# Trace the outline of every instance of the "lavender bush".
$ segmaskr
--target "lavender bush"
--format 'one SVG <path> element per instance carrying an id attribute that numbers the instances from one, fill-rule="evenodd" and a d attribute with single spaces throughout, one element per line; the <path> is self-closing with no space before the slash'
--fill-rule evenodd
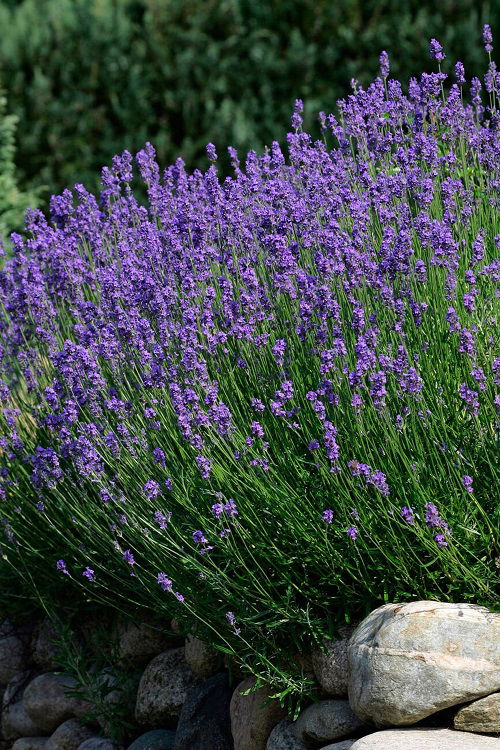
<path id="1" fill-rule="evenodd" d="M 215 147 L 208 145 L 209 170 L 188 175 L 180 159 L 161 175 L 150 143 L 135 158 L 150 201 L 140 206 L 132 194 L 133 159 L 127 151 L 103 171 L 99 200 L 79 185 L 52 199 L 50 222 L 37 210 L 27 215 L 26 236 L 12 235 L 15 254 L 1 272 L 3 403 L 2 463 L 3 578 L 28 577 L 42 594 L 64 603 L 68 596 L 124 608 L 144 607 L 198 627 L 197 632 L 273 684 L 282 698 L 309 689 L 293 656 L 382 602 L 425 597 L 495 604 L 499 560 L 496 498 L 500 359 L 495 351 L 500 270 L 500 200 L 499 75 L 492 60 L 482 83 L 473 78 L 467 104 L 465 73 L 460 62 L 446 91 L 445 54 L 434 39 L 430 47 L 440 71 L 410 81 L 407 94 L 389 75 L 389 59 L 381 53 L 381 75 L 365 91 L 353 81 L 353 93 L 338 104 L 338 115 L 319 114 L 323 141 L 302 132 L 302 102 L 296 101 L 286 158 L 276 142 L 262 156 L 250 151 L 243 167 L 231 148 L 235 177 L 218 180 Z M 491 56 L 488 26 L 483 39 Z"/>

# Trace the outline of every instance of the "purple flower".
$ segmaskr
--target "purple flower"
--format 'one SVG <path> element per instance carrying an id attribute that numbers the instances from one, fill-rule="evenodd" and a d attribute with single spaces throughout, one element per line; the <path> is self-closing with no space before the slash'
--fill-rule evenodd
<path id="1" fill-rule="evenodd" d="M 156 481 L 152 480 L 148 480 L 143 487 L 143 491 L 146 496 L 149 500 L 153 499 L 157 497 L 161 494 L 161 490 L 160 486 Z"/>
<path id="2" fill-rule="evenodd" d="M 64 574 L 69 575 L 69 571 L 67 569 L 65 561 L 61 559 L 56 562 L 56 569 Z"/>
<path id="3" fill-rule="evenodd" d="M 311 451 L 316 451 L 319 447 L 320 443 L 316 440 L 311 440 L 308 445 L 308 449 Z"/>
<path id="4" fill-rule="evenodd" d="M 87 566 L 83 572 L 82 575 L 88 579 L 90 581 L 94 581 L 95 579 L 95 571 L 89 567 Z"/>
<path id="5" fill-rule="evenodd" d="M 132 566 L 136 563 L 130 549 L 128 549 L 123 552 L 123 560 Z"/>
<path id="6" fill-rule="evenodd" d="M 465 83 L 466 82 L 464 64 L 459 61 L 457 61 L 454 68 L 455 75 L 457 79 L 457 82 L 461 85 Z"/>
<path id="7" fill-rule="evenodd" d="M 449 546 L 444 535 L 440 533 L 439 533 L 434 536 L 435 541 L 440 548 Z"/>
<path id="8" fill-rule="evenodd" d="M 473 486 L 472 488 L 473 481 L 472 477 L 468 475 L 463 475 L 462 479 L 462 483 L 467 493 L 473 493 Z"/>
<path id="9" fill-rule="evenodd" d="M 333 522 L 334 514 L 333 510 L 329 509 L 327 509 L 323 511 L 322 515 L 322 519 L 325 523 L 330 524 Z"/>
<path id="10" fill-rule="evenodd" d="M 45 506 L 43 501 L 39 501 L 35 503 L 36 510 L 37 509 L 40 513 L 44 513 L 45 511 Z"/>
<path id="11" fill-rule="evenodd" d="M 410 525 L 414 525 L 415 521 L 415 517 L 413 509 L 411 507 L 403 506 L 401 510 L 401 515 L 403 519 L 406 523 Z"/>
<path id="12" fill-rule="evenodd" d="M 154 515 L 154 519 L 157 524 L 161 530 L 165 530 L 167 528 L 167 524 L 171 517 L 171 511 L 167 515 L 160 511 L 155 511 Z"/>
<path id="13" fill-rule="evenodd" d="M 231 497 L 228 502 L 224 505 L 224 511 L 227 516 L 232 517 L 239 514 L 234 501 Z"/>
<path id="14" fill-rule="evenodd" d="M 389 57 L 387 51 L 382 51 L 379 58 L 380 68 L 380 74 L 383 79 L 387 78 L 389 74 L 390 68 Z"/>
<path id="15" fill-rule="evenodd" d="M 357 528 L 353 526 L 349 526 L 347 530 L 346 531 L 347 536 L 353 541 L 355 541 L 357 537 L 358 533 L 358 532 Z"/>
<path id="16" fill-rule="evenodd" d="M 198 545 L 201 544 L 206 544 L 207 542 L 206 538 L 204 536 L 202 531 L 198 530 L 192 534 L 193 541 Z"/>
<path id="17" fill-rule="evenodd" d="M 214 162 L 217 160 L 217 156 L 216 149 L 213 143 L 209 143 L 206 145 L 206 149 L 207 155 L 210 161 Z"/>
<path id="18" fill-rule="evenodd" d="M 264 438 L 264 431 L 260 423 L 256 421 L 252 421 L 251 425 L 251 429 L 253 434 L 260 438 Z"/>
<path id="19" fill-rule="evenodd" d="M 163 591 L 172 591 L 172 580 L 168 578 L 165 572 L 160 572 L 157 576 L 157 581 Z"/>
<path id="20" fill-rule="evenodd" d="M 441 44 L 437 40 L 433 38 L 430 43 L 430 54 L 431 58 L 437 60 L 435 61 L 441 62 L 444 60 L 445 56 L 443 52 Z"/>
<path id="21" fill-rule="evenodd" d="M 492 44 L 493 40 L 491 29 L 489 25 L 485 24 L 483 27 L 483 31 L 482 36 L 485 47 L 485 51 L 489 53 L 493 52 L 493 48 Z"/>
<path id="22" fill-rule="evenodd" d="M 213 504 L 211 509 L 213 514 L 215 518 L 220 519 L 224 511 L 224 506 L 221 502 Z"/>
<path id="23" fill-rule="evenodd" d="M 241 631 L 240 629 L 236 627 L 236 618 L 234 614 L 234 613 L 230 611 L 226 613 L 226 620 L 228 623 L 233 629 L 233 631 L 235 635 L 239 635 Z"/>

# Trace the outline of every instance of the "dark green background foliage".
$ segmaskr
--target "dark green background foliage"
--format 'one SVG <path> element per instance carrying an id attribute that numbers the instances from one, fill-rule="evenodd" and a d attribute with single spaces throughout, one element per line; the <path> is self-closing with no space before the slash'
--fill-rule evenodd
<path id="1" fill-rule="evenodd" d="M 0 75 L 7 90 L 9 111 L 19 116 L 17 163 L 24 181 L 31 186 L 45 184 L 51 193 L 79 181 L 95 189 L 100 169 L 120 149 L 137 150 L 149 139 L 156 145 L 162 165 L 182 155 L 189 167 L 207 165 L 203 146 L 212 140 L 222 153 L 229 143 L 243 150 L 259 149 L 285 133 L 295 97 L 304 98 L 308 125 L 320 110 L 331 111 L 337 98 L 346 93 L 352 76 L 365 84 L 378 73 L 378 53 L 386 48 L 391 58 L 393 75 L 406 82 L 410 75 L 434 68 L 428 54 L 428 41 L 433 35 L 441 41 L 448 56 L 444 69 L 450 71 L 452 62 L 461 58 L 469 75 L 484 72 L 487 60 L 481 44 L 481 24 L 489 21 L 497 38 L 500 27 L 500 2 L 496 0 L 335 0 L 21 0 L 0 0 Z"/>

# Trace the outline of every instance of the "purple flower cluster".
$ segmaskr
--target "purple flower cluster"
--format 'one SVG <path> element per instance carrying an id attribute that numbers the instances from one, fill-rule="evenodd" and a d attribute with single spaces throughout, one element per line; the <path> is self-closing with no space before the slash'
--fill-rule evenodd
<path id="1" fill-rule="evenodd" d="M 500 238 L 487 219 L 500 209 L 499 75 L 491 62 L 484 80 L 472 79 L 469 104 L 464 65 L 455 64 L 456 84 L 440 71 L 411 79 L 407 89 L 390 77 L 389 57 L 380 53 L 380 75 L 366 88 L 355 82 L 353 93 L 338 103 L 338 114 L 320 115 L 323 140 L 303 132 L 303 101 L 296 100 L 285 154 L 277 141 L 261 155 L 251 150 L 244 161 L 230 148 L 235 174 L 222 180 L 218 175 L 216 146 L 207 145 L 208 170 L 188 173 L 181 158 L 161 172 L 150 143 L 134 157 L 148 194 L 145 206 L 134 197 L 130 187 L 135 160 L 126 151 L 102 172 L 103 191 L 96 198 L 80 184 L 52 199 L 49 219 L 37 210 L 27 211 L 25 236 L 12 234 L 12 254 L 0 272 L 0 398 L 2 405 L 1 457 L 7 471 L 31 478 L 37 522 L 48 524 L 53 493 L 93 498 L 115 537 L 130 533 L 129 545 L 138 550 L 131 533 L 151 533 L 160 546 L 177 524 L 196 560 L 228 536 L 242 518 L 285 522 L 269 500 L 263 515 L 258 490 L 281 497 L 316 478 L 327 498 L 346 497 L 344 509 L 359 505 L 351 519 L 368 539 L 366 505 L 386 511 L 387 497 L 398 497 L 397 524 L 415 528 L 417 517 L 395 466 L 424 461 L 418 452 L 433 428 L 433 448 L 447 442 L 462 460 L 454 436 L 468 430 L 471 444 L 481 422 L 492 425 L 499 407 L 500 360 L 494 356 L 496 283 L 500 280 Z M 432 503 L 426 504 L 425 521 L 440 548 L 448 545 L 451 531 Z M 34 430 L 26 437 L 19 427 L 22 415 L 10 401 L 15 393 L 28 393 Z M 464 492 L 473 494 L 471 472 L 475 478 L 473 501 L 480 492 L 481 476 L 468 456 L 459 470 Z M 221 489 L 239 499 L 215 502 L 209 510 L 200 499 Z M 317 523 L 333 524 L 334 510 L 313 508 Z M 351 524 L 340 533 L 346 547 L 359 536 L 358 528 Z M 182 599 L 165 573 L 158 573 L 158 586 Z M 435 38 L 429 48 L 439 67 L 446 55 Z M 159 506 L 168 489 L 177 523 Z M 6 476 L 0 475 L 0 498 L 14 491 Z M 485 25 L 483 37 L 488 55 L 492 50 L 491 30 Z M 286 464 L 291 477 L 279 487 L 279 472 Z M 122 560 L 133 569 L 136 560 L 128 548 Z M 95 571 L 87 565 L 81 575 L 94 582 Z M 62 558 L 56 571 L 70 575 Z M 448 419 L 461 427 L 447 433 Z M 234 614 L 227 621 L 236 631 Z"/>

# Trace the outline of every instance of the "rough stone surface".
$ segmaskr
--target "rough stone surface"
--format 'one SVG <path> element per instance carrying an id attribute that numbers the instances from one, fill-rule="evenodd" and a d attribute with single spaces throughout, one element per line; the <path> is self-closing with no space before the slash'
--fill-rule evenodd
<path id="1" fill-rule="evenodd" d="M 188 665 L 196 676 L 204 680 L 215 674 L 218 669 L 221 660 L 217 652 L 202 641 L 192 635 L 187 635 L 185 643 L 185 658 Z"/>
<path id="2" fill-rule="evenodd" d="M 359 739 L 351 746 L 351 750 L 497 750 L 500 746 L 500 741 L 486 736 L 468 734 L 446 729 L 422 729 L 398 729 L 379 731 Z"/>
<path id="3" fill-rule="evenodd" d="M 353 746 L 356 740 L 345 740 L 331 744 L 327 746 L 321 748 L 321 750 L 350 750 Z"/>
<path id="4" fill-rule="evenodd" d="M 387 604 L 375 610 L 358 626 L 350 640 L 348 649 L 350 673 L 348 690 L 351 707 L 359 717 L 380 727 L 412 724 L 442 709 L 476 699 L 500 690 L 500 616 L 476 605 L 421 601 L 404 604 Z"/>
<path id="5" fill-rule="evenodd" d="M 173 750 L 176 732 L 176 731 L 159 729 L 147 732 L 139 737 L 129 746 L 128 750 Z"/>
<path id="6" fill-rule="evenodd" d="M 1 726 L 3 738 L 7 740 L 14 740 L 20 738 L 40 735 L 44 733 L 43 729 L 35 722 L 30 717 L 26 712 L 23 702 L 23 693 L 29 679 L 29 672 L 19 674 L 10 681 L 5 690 L 2 703 L 2 717 Z"/>
<path id="7" fill-rule="evenodd" d="M 12 746 L 12 750 L 43 750 L 48 740 L 47 737 L 30 737 L 23 737 L 16 740 Z"/>
<path id="8" fill-rule="evenodd" d="M 148 664 L 141 678 L 138 689 L 135 712 L 136 719 L 139 724 L 154 727 L 160 727 L 176 720 L 179 715 L 189 689 L 196 683 L 197 679 L 185 661 L 183 648 L 168 650 L 157 656 Z"/>
<path id="9" fill-rule="evenodd" d="M 51 733 L 61 724 L 69 718 L 82 718 L 90 709 L 90 705 L 81 699 L 68 696 L 66 691 L 76 689 L 77 685 L 76 681 L 69 676 L 46 673 L 37 677 L 29 683 L 25 690 L 23 698 L 24 708 L 30 717 L 43 731 Z"/>
<path id="10" fill-rule="evenodd" d="M 460 709 L 457 713 L 454 719 L 454 723 L 455 729 L 472 732 L 487 733 L 500 733 L 500 693 L 495 693 Z"/>
<path id="11" fill-rule="evenodd" d="M 286 713 L 275 700 L 263 705 L 268 700 L 270 693 L 266 686 L 246 695 L 240 695 L 255 685 L 255 678 L 251 677 L 246 679 L 237 686 L 233 693 L 230 706 L 231 726 L 235 750 L 265 750 L 266 744 L 272 729 L 284 718 Z"/>
<path id="12" fill-rule="evenodd" d="M 115 742 L 107 738 L 97 737 L 91 737 L 79 745 L 78 750 L 123 750 L 122 746 Z"/>
<path id="13" fill-rule="evenodd" d="M 364 729 L 364 724 L 352 711 L 347 700 L 336 700 L 332 699 L 319 702 L 307 707 L 299 716 L 295 723 L 294 730 L 297 737 L 306 743 L 311 741 L 324 743 L 339 739 L 349 738 Z"/>
<path id="14" fill-rule="evenodd" d="M 8 621 L 4 621 L 0 629 L 0 685 L 6 685 L 20 672 L 26 669 L 27 664 L 26 659 L 26 651 L 23 643 Z"/>
<path id="15" fill-rule="evenodd" d="M 144 622 L 140 623 L 135 623 L 131 621 L 119 621 L 117 628 L 118 642 L 118 654 L 120 663 L 138 667 L 148 664 L 154 657 L 166 651 L 171 644 L 165 633 L 157 627 Z"/>
<path id="16" fill-rule="evenodd" d="M 312 655 L 312 663 L 314 674 L 318 682 L 327 695 L 339 697 L 347 696 L 348 678 L 348 642 L 354 628 L 344 628 L 342 634 L 344 637 L 338 640 L 325 640 L 324 645 L 327 651 L 315 650 Z"/>
<path id="17" fill-rule="evenodd" d="M 32 658 L 34 663 L 44 671 L 52 671 L 59 668 L 59 663 L 57 659 L 58 649 L 55 641 L 57 640 L 57 633 L 49 619 L 45 618 L 35 630 L 32 643 Z"/>
<path id="18" fill-rule="evenodd" d="M 191 688 L 188 692 L 179 717 L 174 746 L 174 750 L 229 750 L 233 750 L 234 746 L 231 732 L 230 703 L 232 691 L 229 685 L 228 676 L 222 672 L 211 677 L 202 683 Z"/>
<path id="19" fill-rule="evenodd" d="M 278 724 L 273 729 L 268 739 L 266 746 L 266 750 L 307 750 L 307 746 L 294 735 L 293 723 L 290 719 L 285 718 Z"/>
<path id="20" fill-rule="evenodd" d="M 68 719 L 57 728 L 49 738 L 45 746 L 45 750 L 78 750 L 79 746 L 86 740 L 95 735 L 94 732 L 76 719 Z"/>

